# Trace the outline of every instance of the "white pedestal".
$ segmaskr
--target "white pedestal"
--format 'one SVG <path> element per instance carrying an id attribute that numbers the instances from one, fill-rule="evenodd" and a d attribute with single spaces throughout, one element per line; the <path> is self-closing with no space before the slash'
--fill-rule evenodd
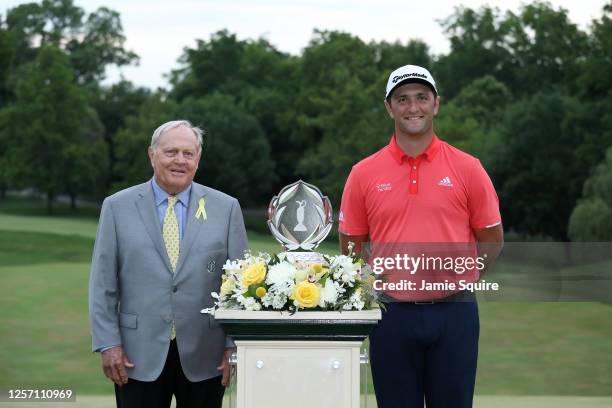
<path id="1" fill-rule="evenodd" d="M 236 341 L 238 362 L 237 369 L 237 408 L 270 408 L 327 408 L 360 408 L 360 350 L 361 342 L 311 341 Z"/>
<path id="2" fill-rule="evenodd" d="M 236 396 L 237 408 L 360 408 L 360 349 L 363 341 L 381 317 L 381 310 L 336 312 L 299 312 L 294 314 L 266 311 L 252 312 L 232 310 L 217 310 L 214 317 L 235 341 L 237 348 L 237 389 Z"/>

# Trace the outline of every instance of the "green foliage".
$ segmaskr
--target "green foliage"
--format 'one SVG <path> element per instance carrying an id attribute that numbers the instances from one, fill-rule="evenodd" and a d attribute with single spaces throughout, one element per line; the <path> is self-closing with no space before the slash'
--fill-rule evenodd
<path id="1" fill-rule="evenodd" d="M 389 73 L 399 67 L 408 64 L 417 65 L 427 67 L 432 67 L 433 60 L 429 50 L 429 46 L 424 42 L 420 40 L 410 40 L 405 44 L 398 41 L 391 43 L 383 41 L 370 43 L 369 46 L 374 52 L 374 57 L 377 62 L 376 67 L 379 72 Z"/>
<path id="2" fill-rule="evenodd" d="M 188 118 L 205 130 L 205 143 L 199 168 L 196 176 L 196 180 L 238 198 L 243 206 L 250 205 L 269 199 L 273 193 L 271 186 L 274 179 L 274 162 L 270 155 L 270 147 L 263 131 L 256 118 L 239 105 L 229 96 L 221 94 L 214 94 L 203 98 L 184 100 L 179 107 L 178 116 Z"/>
<path id="3" fill-rule="evenodd" d="M 492 175 L 498 191 L 505 226 L 534 235 L 548 235 L 556 239 L 567 239 L 567 220 L 579 195 L 582 182 L 589 171 L 575 156 L 575 152 L 583 141 L 574 130 L 571 118 L 572 114 L 581 112 L 581 106 L 576 99 L 557 93 L 544 94 L 538 93 L 532 97 L 518 101 L 508 107 L 499 129 L 499 138 L 494 149 L 495 159 L 492 163 Z"/>
<path id="4" fill-rule="evenodd" d="M 584 187 L 583 198 L 574 209 L 569 220 L 569 235 L 572 240 L 579 241 L 612 241 L 612 148 L 608 148 L 605 160 L 596 168 L 594 174 L 586 180 Z"/>
<path id="5" fill-rule="evenodd" d="M 509 30 L 508 26 L 498 9 L 485 6 L 478 11 L 463 7 L 456 7 L 453 14 L 440 22 L 450 40 L 451 50 L 449 54 L 441 56 L 435 64 L 436 77 L 439 84 L 440 94 L 448 98 L 452 98 L 459 93 L 462 88 L 477 78 L 490 74 L 503 81 L 510 76 L 507 65 L 511 57 L 506 40 Z"/>
<path id="6" fill-rule="evenodd" d="M 298 164 L 298 171 L 306 176 L 306 180 L 316 185 L 329 196 L 337 209 L 339 204 L 344 183 L 352 167 L 355 163 L 388 143 L 392 130 L 392 122 L 387 116 L 380 93 L 380 88 L 371 84 L 367 86 L 359 79 L 352 76 L 348 70 L 339 67 L 333 74 L 338 86 L 325 88 L 317 98 L 319 112 L 315 117 L 302 117 L 311 129 L 318 130 L 321 134 L 319 143 L 305 151 Z"/>
<path id="7" fill-rule="evenodd" d="M 180 102 L 185 99 L 206 97 L 216 93 L 228 96 L 239 106 L 252 114 L 263 130 L 270 146 L 270 155 L 275 158 L 276 174 L 273 178 L 274 191 L 294 180 L 297 151 L 288 136 L 294 124 L 296 113 L 294 107 L 296 58 L 280 52 L 265 39 L 241 41 L 227 31 L 223 30 L 212 35 L 208 41 L 198 40 L 196 48 L 186 48 L 179 61 L 183 67 L 173 71 L 170 78 L 173 85 L 171 96 Z"/>
<path id="8" fill-rule="evenodd" d="M 568 11 L 562 8 L 554 8 L 550 3 L 538 1 L 534 3 L 523 5 L 517 15 L 509 11 L 502 15 L 499 9 L 486 6 L 477 11 L 462 7 L 456 8 L 454 14 L 441 22 L 451 42 L 451 53 L 440 58 L 435 67 L 440 82 L 443 96 L 453 97 L 472 80 L 488 74 L 492 75 L 512 89 L 514 94 L 521 96 L 553 88 L 561 88 L 566 89 L 574 83 L 575 78 L 580 72 L 580 65 L 588 56 L 587 35 L 568 19 Z"/>
<path id="9" fill-rule="evenodd" d="M 299 72 L 300 84 L 299 96 L 296 102 L 298 115 L 291 137 L 292 142 L 299 152 L 297 172 L 323 190 L 337 206 L 340 201 L 342 187 L 353 164 L 382 146 L 389 139 L 391 126 L 383 105 L 384 87 L 388 73 L 376 72 L 374 51 L 356 37 L 341 32 L 317 32 L 304 52 Z"/>
<path id="10" fill-rule="evenodd" d="M 443 98 L 438 116 L 434 123 L 436 131 L 442 139 L 454 146 L 486 161 L 494 160 L 493 148 L 496 142 L 496 133 L 495 128 L 502 118 L 507 106 L 512 103 L 512 95 L 506 86 L 491 76 L 487 75 L 474 81 L 463 88 L 459 94 L 449 103 L 445 103 Z"/>
<path id="11" fill-rule="evenodd" d="M 163 93 L 157 93 L 152 95 L 141 105 L 138 114 L 127 118 L 125 127 L 118 131 L 115 137 L 116 149 L 116 161 L 113 167 L 113 181 L 111 193 L 135 184 L 141 183 L 151 178 L 153 173 L 147 151 L 154 130 L 164 122 L 176 119 L 177 104 L 173 101 L 167 99 Z"/>
<path id="12" fill-rule="evenodd" d="M 14 52 L 14 66 L 16 67 L 33 60 L 42 47 L 49 45 L 59 48 L 70 57 L 71 66 L 79 82 L 90 83 L 103 79 L 106 66 L 110 64 L 125 65 L 137 61 L 137 55 L 124 49 L 125 38 L 118 13 L 103 7 L 85 17 L 85 11 L 74 4 L 73 0 L 43 0 L 39 3 L 25 3 L 8 10 L 6 21 L 7 30 L 10 34 Z"/>
<path id="13" fill-rule="evenodd" d="M 105 69 L 109 65 L 123 66 L 138 62 L 138 57 L 135 53 L 124 48 L 126 39 L 124 35 L 119 13 L 105 7 L 101 7 L 94 12 L 90 14 L 80 28 L 81 36 L 73 38 L 67 43 L 66 50 L 69 54 L 77 77 L 81 82 L 94 83 L 104 78 Z"/>
<path id="14" fill-rule="evenodd" d="M 122 81 L 109 87 L 97 89 L 92 96 L 92 106 L 96 111 L 104 128 L 102 132 L 107 149 L 106 168 L 104 174 L 105 178 L 100 182 L 106 192 L 110 191 L 112 185 L 120 181 L 116 174 L 113 173 L 113 168 L 116 164 L 117 160 L 117 148 L 118 143 L 116 139 L 119 130 L 126 125 L 126 119 L 130 116 L 138 114 L 140 108 L 147 100 L 151 94 L 149 90 L 145 88 L 138 88 L 128 81 Z"/>
<path id="15" fill-rule="evenodd" d="M 282 52 L 264 38 L 243 40 L 224 29 L 186 49 L 170 75 L 170 90 L 153 93 L 124 81 L 109 87 L 99 85 L 107 66 L 133 63 L 137 57 L 127 50 L 119 13 L 103 7 L 89 14 L 69 0 L 43 0 L 8 8 L 4 19 L 0 18 L 0 199 L 7 190 L 34 187 L 53 195 L 63 193 L 96 197 L 148 179 L 152 174 L 146 152 L 153 129 L 167 120 L 184 118 L 201 125 L 208 131 L 207 144 L 196 179 L 240 198 L 244 206 L 262 206 L 283 186 L 301 177 L 319 186 L 337 207 L 346 177 L 352 165 L 387 144 L 393 125 L 383 107 L 382 98 L 389 71 L 407 63 L 429 67 L 439 85 L 442 102 L 434 127 L 442 139 L 480 158 L 499 189 L 505 227 L 521 236 L 567 238 L 566 225 L 586 178 L 612 143 L 612 81 L 609 72 L 612 61 L 612 5 L 608 3 L 586 31 L 570 21 L 568 11 L 551 3 L 539 1 L 523 5 L 513 12 L 486 6 L 478 9 L 457 6 L 452 14 L 440 22 L 451 44 L 449 53 L 433 56 L 424 40 L 366 42 L 346 32 L 316 30 L 301 55 L 295 57 Z M 41 55 L 51 48 L 64 55 L 62 65 L 71 72 L 71 84 L 65 91 L 71 103 L 58 102 L 59 90 L 52 98 L 35 95 L 42 82 L 34 82 Z M 35 151 L 37 172 L 43 165 L 45 176 L 37 176 L 23 163 L 27 150 Z M 51 148 L 29 141 L 32 134 L 44 134 Z M 60 125 L 50 122 L 51 112 L 60 112 L 69 119 Z M 25 142 L 13 142 L 16 134 L 28 135 Z"/>
<path id="16" fill-rule="evenodd" d="M 114 149 L 113 144 L 105 145 L 103 137 L 103 125 L 98 118 L 98 113 L 92 107 L 91 99 L 109 63 L 118 66 L 136 62 L 137 56 L 124 48 L 125 39 L 118 12 L 101 8 L 89 14 L 69 0 L 43 0 L 38 3 L 26 3 L 7 10 L 5 20 L 0 20 L 0 107 L 0 141 L 3 145 L 0 149 L 0 191 L 3 197 L 7 188 L 34 187 L 47 194 L 50 212 L 54 195 L 61 193 L 68 193 L 75 207 L 77 193 L 98 197 L 106 193 Z M 16 143 L 15 135 L 21 136 Z"/>
<path id="17" fill-rule="evenodd" d="M 612 86 L 612 77 L 609 75 L 612 64 L 612 3 L 609 3 L 604 6 L 602 16 L 599 20 L 593 20 L 591 28 L 591 34 L 588 39 L 590 53 L 589 57 L 582 61 L 582 70 L 577 81 L 578 87 L 577 91 L 590 98 L 599 99 L 609 97 Z"/>
<path id="18" fill-rule="evenodd" d="M 7 127 L 3 129 L 4 137 L 9 143 L 6 155 L 14 168 L 13 178 L 21 178 L 26 185 L 33 186 L 46 193 L 51 212 L 51 203 L 55 195 L 62 191 L 74 192 L 92 183 L 100 172 L 94 164 L 102 157 L 96 113 L 87 107 L 84 91 L 76 86 L 66 55 L 54 46 L 45 46 L 40 51 L 36 59 L 23 67 L 23 73 L 16 87 L 16 100 L 5 113 Z"/>

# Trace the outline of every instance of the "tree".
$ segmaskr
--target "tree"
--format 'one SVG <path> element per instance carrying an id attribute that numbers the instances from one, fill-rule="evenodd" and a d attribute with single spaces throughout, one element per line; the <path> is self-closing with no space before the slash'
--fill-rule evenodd
<path id="1" fill-rule="evenodd" d="M 509 32 L 507 41 L 512 57 L 510 61 L 512 73 L 512 82 L 506 84 L 518 95 L 524 95 L 555 88 L 570 90 L 575 82 L 575 78 L 579 76 L 582 64 L 588 55 L 588 49 L 587 35 L 569 20 L 569 14 L 567 10 L 560 7 L 556 9 L 548 2 L 537 1 L 531 4 L 523 5 L 518 16 L 508 11 L 506 20 L 509 27 Z"/>
<path id="2" fill-rule="evenodd" d="M 570 217 L 568 229 L 570 238 L 574 241 L 612 241 L 612 147 L 606 151 L 606 156 L 603 162 L 597 166 L 593 175 L 584 182 L 583 197 L 574 208 Z"/>
<path id="3" fill-rule="evenodd" d="M 23 66 L 23 74 L 16 86 L 16 101 L 9 108 L 5 140 L 9 141 L 9 156 L 15 167 L 16 176 L 23 179 L 25 184 L 33 186 L 46 194 L 48 212 L 52 212 L 52 204 L 55 196 L 69 184 L 83 186 L 96 175 L 97 168 L 87 165 L 85 169 L 81 164 L 88 164 L 76 160 L 74 150 L 76 145 L 80 154 L 89 157 L 96 157 L 100 146 L 96 142 L 101 135 L 88 132 L 96 120 L 95 114 L 88 110 L 85 95 L 76 84 L 67 58 L 62 51 L 52 46 L 43 46 L 39 52 L 36 60 Z M 76 190 L 70 192 L 75 194 Z"/>
<path id="4" fill-rule="evenodd" d="M 77 207 L 76 201 L 78 195 L 86 194 L 95 197 L 103 197 L 107 191 L 104 183 L 107 177 L 107 162 L 108 158 L 103 137 L 103 127 L 95 110 L 88 106 L 83 110 L 85 115 L 82 119 L 78 134 L 73 136 L 68 144 L 63 152 L 64 161 L 62 166 L 63 176 L 63 186 L 62 191 L 69 194 L 71 208 L 74 212 Z"/>
<path id="5" fill-rule="evenodd" d="M 581 132 L 576 131 L 571 114 L 582 112 L 582 106 L 573 98 L 557 93 L 537 93 L 531 98 L 520 100 L 509 106 L 498 129 L 499 138 L 493 150 L 495 157 L 491 164 L 492 175 L 498 191 L 504 225 L 519 232 L 535 235 L 545 235 L 557 239 L 567 239 L 567 220 L 580 194 L 581 187 L 588 173 L 588 166 L 576 158 L 576 152 L 582 141 Z"/>
<path id="6" fill-rule="evenodd" d="M 451 47 L 450 53 L 439 58 L 433 70 L 440 85 L 440 94 L 450 99 L 459 93 L 461 89 L 476 79 L 487 75 L 491 75 L 502 82 L 508 83 L 510 74 L 508 64 L 512 56 L 507 43 L 509 28 L 499 9 L 486 6 L 477 11 L 463 7 L 456 7 L 454 13 L 440 23 L 449 38 Z"/>
<path id="7" fill-rule="evenodd" d="M 385 41 L 377 42 L 372 42 L 368 45 L 374 52 L 377 70 L 380 72 L 389 74 L 393 70 L 401 66 L 409 64 L 431 68 L 433 64 L 433 60 L 430 54 L 429 47 L 424 41 L 412 39 L 405 44 L 398 41 L 391 43 Z"/>
<path id="8" fill-rule="evenodd" d="M 251 205 L 268 201 L 274 193 L 271 189 L 275 176 L 274 160 L 270 155 L 270 147 L 261 126 L 253 115 L 246 111 L 230 96 L 217 93 L 203 98 L 183 100 L 178 110 L 178 116 L 187 118 L 205 130 L 205 144 L 196 180 L 238 198 L 242 205 Z"/>
<path id="9" fill-rule="evenodd" d="M 109 87 L 97 89 L 93 96 L 92 105 L 97 112 L 103 127 L 104 140 L 106 144 L 106 150 L 108 154 L 106 159 L 107 167 L 105 180 L 101 181 L 107 192 L 111 190 L 113 184 L 121 180 L 116 177 L 119 175 L 112 173 L 117 161 L 117 132 L 126 125 L 126 119 L 130 116 L 137 115 L 141 106 L 147 101 L 151 94 L 149 90 L 145 88 L 135 87 L 130 81 L 122 81 Z"/>
<path id="10" fill-rule="evenodd" d="M 435 72 L 441 84 L 441 93 L 447 97 L 454 97 L 462 88 L 475 79 L 487 75 L 491 75 L 511 89 L 516 96 L 530 95 L 538 91 L 556 88 L 569 90 L 580 72 L 580 65 L 587 59 L 588 49 L 587 35 L 569 20 L 568 11 L 562 8 L 555 9 L 549 2 L 536 1 L 521 7 L 517 15 L 509 11 L 503 15 L 497 8 L 483 7 L 478 11 L 462 7 L 456 8 L 454 14 L 441 23 L 451 42 L 451 50 L 449 54 L 441 57 L 435 66 Z"/>
<path id="11" fill-rule="evenodd" d="M 14 53 L 15 51 L 12 46 L 10 34 L 7 30 L 1 15 L 0 16 L 0 109 L 8 103 L 12 93 L 10 89 L 9 78 L 11 73 L 10 68 L 13 64 Z"/>
<path id="12" fill-rule="evenodd" d="M 494 158 L 495 153 L 491 151 L 496 139 L 495 128 L 503 117 L 506 107 L 513 102 L 511 93 L 507 87 L 490 75 L 488 75 L 474 81 L 462 89 L 458 95 L 447 104 L 443 97 L 438 116 L 435 121 L 435 129 L 443 139 L 454 146 L 471 154 L 489 161 Z"/>
<path id="13" fill-rule="evenodd" d="M 335 72 L 330 74 L 338 86 L 321 89 L 318 102 L 320 113 L 315 117 L 307 119 L 311 126 L 316 126 L 321 133 L 320 142 L 301 155 L 297 171 L 306 176 L 307 181 L 314 183 L 330 198 L 335 206 L 339 205 L 343 187 L 352 166 L 361 159 L 371 154 L 388 142 L 393 130 L 393 122 L 389 119 L 380 95 L 385 86 L 377 83 L 367 85 L 347 69 L 338 66 Z"/>
<path id="14" fill-rule="evenodd" d="M 102 7 L 85 17 L 85 11 L 74 4 L 72 0 L 42 0 L 41 3 L 28 3 L 19 5 L 7 11 L 6 24 L 15 53 L 11 71 L 15 71 L 16 67 L 33 60 L 41 47 L 51 45 L 62 50 L 69 56 L 74 75 L 79 83 L 92 83 L 103 79 L 106 66 L 112 64 L 119 66 L 137 62 L 137 55 L 124 49 L 125 39 L 118 12 Z"/>
<path id="15" fill-rule="evenodd" d="M 294 149 L 289 153 L 298 166 L 295 176 L 306 176 L 308 181 L 315 183 L 334 201 L 339 200 L 339 192 L 351 166 L 361 156 L 346 157 L 362 149 L 351 146 L 346 150 L 347 144 L 345 139 L 349 139 L 360 146 L 364 143 L 371 146 L 373 140 L 380 140 L 381 135 L 388 138 L 388 133 L 383 126 L 378 134 L 373 135 L 368 131 L 375 122 L 366 121 L 381 112 L 384 86 L 388 73 L 378 72 L 376 68 L 375 51 L 358 38 L 346 33 L 331 31 L 316 31 L 309 45 L 304 51 L 297 74 L 295 109 L 297 113 L 294 120 L 290 138 Z M 376 88 L 374 95 L 368 90 Z"/>
<path id="16" fill-rule="evenodd" d="M 186 48 L 180 59 L 182 67 L 172 72 L 171 79 L 173 86 L 171 96 L 180 101 L 190 97 L 196 99 L 217 93 L 228 95 L 243 109 L 255 116 L 267 139 L 277 166 L 278 177 L 274 186 L 275 190 L 295 180 L 295 167 L 297 161 L 291 153 L 296 149 L 288 136 L 294 124 L 296 114 L 294 109 L 297 84 L 296 77 L 297 59 L 279 51 L 266 40 L 262 39 L 241 41 L 235 35 L 223 30 L 212 35 L 208 41 L 198 40 L 196 48 Z"/>
<path id="17" fill-rule="evenodd" d="M 139 115 L 128 118 L 126 127 L 119 131 L 117 138 L 118 145 L 116 173 L 122 175 L 121 181 L 115 185 L 116 189 L 143 182 L 152 176 L 152 170 L 146 152 L 153 131 L 164 122 L 177 119 L 185 119 L 205 130 L 203 152 L 195 180 L 239 198 L 242 205 L 258 203 L 269 199 L 272 193 L 270 189 L 274 176 L 274 165 L 270 155 L 270 148 L 261 128 L 254 116 L 244 110 L 229 96 L 217 93 L 206 97 L 185 99 L 180 105 L 171 100 L 164 100 L 162 95 L 154 95 L 142 105 Z"/>
<path id="18" fill-rule="evenodd" d="M 113 182 L 110 193 L 143 182 L 152 177 L 152 169 L 147 152 L 154 130 L 163 123 L 176 119 L 177 105 L 175 101 L 169 100 L 164 92 L 158 92 L 149 96 L 140 107 L 137 114 L 126 118 L 124 127 L 119 130 L 115 136 L 116 158 L 113 168 Z"/>

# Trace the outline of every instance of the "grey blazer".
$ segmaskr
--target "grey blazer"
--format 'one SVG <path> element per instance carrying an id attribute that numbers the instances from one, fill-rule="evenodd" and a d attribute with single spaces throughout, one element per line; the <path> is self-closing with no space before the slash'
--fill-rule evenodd
<path id="1" fill-rule="evenodd" d="M 223 193 L 193 182 L 185 227 L 176 272 L 172 272 L 162 237 L 162 230 L 156 210 L 151 183 L 147 182 L 121 191 L 105 199 L 102 207 L 92 259 L 89 288 L 89 308 L 93 351 L 108 346 L 121 344 L 134 367 L 127 370 L 130 378 L 143 381 L 153 381 L 160 375 L 166 359 L 171 335 L 171 322 L 175 320 L 177 344 L 182 368 L 187 378 L 194 382 L 218 376 L 220 372 L 216 368 L 220 363 L 226 342 L 225 334 L 211 316 L 201 314 L 200 309 L 213 306 L 212 291 L 219 291 L 223 264 L 228 259 L 241 258 L 247 246 L 246 232 L 238 200 Z M 205 198 L 207 219 L 195 218 L 199 200 Z"/>

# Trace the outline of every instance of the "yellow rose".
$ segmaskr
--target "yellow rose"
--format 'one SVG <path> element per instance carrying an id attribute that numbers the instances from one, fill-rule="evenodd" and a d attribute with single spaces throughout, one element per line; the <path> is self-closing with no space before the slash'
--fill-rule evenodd
<path id="1" fill-rule="evenodd" d="M 293 295 L 298 304 L 300 308 L 313 308 L 318 306 L 320 295 L 320 291 L 316 284 L 305 281 L 296 285 Z"/>
<path id="2" fill-rule="evenodd" d="M 263 287 L 258 287 L 255 292 L 256 296 L 259 298 L 261 298 L 265 296 L 267 292 L 267 290 Z"/>
<path id="3" fill-rule="evenodd" d="M 266 265 L 262 262 L 258 262 L 248 267 L 244 272 L 242 279 L 242 283 L 245 288 L 253 284 L 257 284 L 263 282 L 266 276 Z"/>
<path id="4" fill-rule="evenodd" d="M 222 284 L 220 290 L 220 295 L 223 297 L 231 293 L 235 286 L 235 281 L 232 279 L 225 279 Z"/>

